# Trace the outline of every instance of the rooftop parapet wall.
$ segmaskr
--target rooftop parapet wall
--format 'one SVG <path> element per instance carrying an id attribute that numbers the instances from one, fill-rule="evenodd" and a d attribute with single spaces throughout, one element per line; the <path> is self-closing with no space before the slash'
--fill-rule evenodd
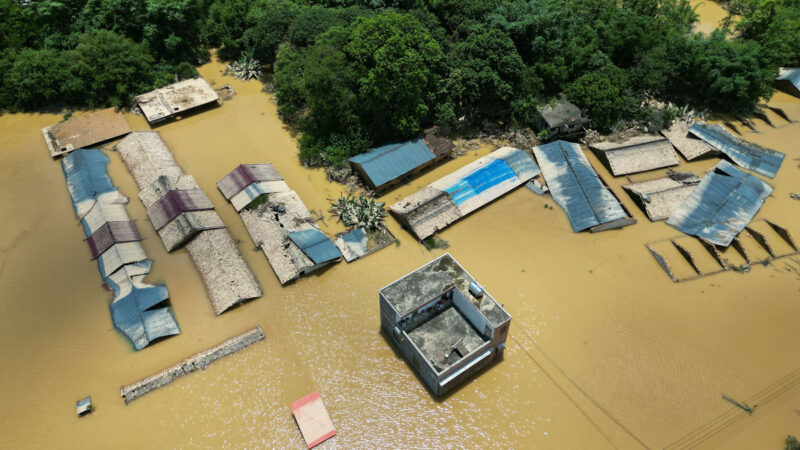
<path id="1" fill-rule="evenodd" d="M 265 339 L 262 329 L 258 326 L 244 333 L 229 339 L 218 345 L 207 350 L 198 353 L 158 373 L 131 384 L 122 386 L 120 393 L 126 405 L 152 391 L 167 385 L 179 377 L 189 374 L 197 370 L 204 370 L 208 366 L 219 359 L 237 352 Z"/>
<path id="2" fill-rule="evenodd" d="M 163 121 L 186 111 L 219 101 L 219 94 L 211 88 L 203 78 L 195 78 L 180 81 L 147 93 L 142 94 L 134 98 L 134 102 L 151 124 Z"/>
<path id="3" fill-rule="evenodd" d="M 613 175 L 618 176 L 647 171 L 680 164 L 678 158 L 668 140 L 660 136 L 643 135 L 634 137 L 621 142 L 603 142 L 594 144 L 590 146 L 604 163 L 608 165 Z"/>
<path id="4" fill-rule="evenodd" d="M 132 132 L 124 116 L 112 108 L 77 115 L 51 126 L 41 129 L 52 158 L 64 155 L 81 148 L 91 147 L 106 141 L 117 138 Z"/>

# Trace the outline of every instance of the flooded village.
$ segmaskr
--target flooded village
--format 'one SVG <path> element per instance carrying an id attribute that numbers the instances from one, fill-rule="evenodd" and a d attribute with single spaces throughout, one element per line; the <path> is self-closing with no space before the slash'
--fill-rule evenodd
<path id="1" fill-rule="evenodd" d="M 710 117 L 705 125 L 676 122 L 676 129 L 642 139 L 597 141 L 588 146 L 559 140 L 527 149 L 499 139 L 456 141 L 462 155 L 444 158 L 438 144 L 419 140 L 399 152 L 410 157 L 376 166 L 364 154 L 352 164 L 387 207 L 385 236 L 340 222 L 329 212 L 331 202 L 351 194 L 350 187 L 328 180 L 323 169 L 304 167 L 297 158 L 296 132 L 285 125 L 259 82 L 234 79 L 217 60 L 199 67 L 203 103 L 213 104 L 185 113 L 174 92 L 153 91 L 141 97 L 143 115 L 98 111 L 108 133 L 88 138 L 104 143 L 90 151 L 68 126 L 50 128 L 62 138 L 43 139 L 42 129 L 63 122 L 61 113 L 3 114 L 0 118 L 1 203 L 5 212 L 0 235 L 0 351 L 3 361 L 0 421 L 8 448 L 74 446 L 82 442 L 102 447 L 168 447 L 383 448 L 419 447 L 602 448 L 780 448 L 787 433 L 799 433 L 800 371 L 797 360 L 800 288 L 800 97 L 791 93 L 791 81 L 759 109 L 762 117 Z M 73 405 L 89 396 L 93 412 L 78 418 Z M 216 90 L 227 85 L 236 94 L 215 106 Z M 87 113 L 79 112 L 70 121 L 83 129 Z M 381 176 L 395 172 L 402 182 Z"/>

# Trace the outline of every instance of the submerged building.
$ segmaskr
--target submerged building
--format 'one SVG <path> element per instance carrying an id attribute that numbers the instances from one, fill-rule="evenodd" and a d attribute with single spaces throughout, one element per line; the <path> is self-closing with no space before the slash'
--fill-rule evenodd
<path id="1" fill-rule="evenodd" d="M 779 73 L 775 80 L 775 85 L 778 89 L 800 98 L 800 67 L 796 67 L 794 68 L 780 68 Z"/>
<path id="2" fill-rule="evenodd" d="M 442 395 L 450 391 L 470 376 L 488 365 L 503 352 L 510 324 L 511 317 L 450 254 L 445 254 L 387 286 L 379 290 L 381 326 L 413 368 L 435 395 Z"/>
<path id="3" fill-rule="evenodd" d="M 408 141 L 389 144 L 372 149 L 368 152 L 354 156 L 349 159 L 350 163 L 367 185 L 377 192 L 385 192 L 401 183 L 406 181 L 415 175 L 436 164 L 449 155 L 450 148 L 446 146 L 434 146 L 432 150 L 423 139 L 419 138 Z"/>
<path id="4" fill-rule="evenodd" d="M 538 131 L 547 131 L 547 139 L 576 137 L 582 135 L 584 126 L 590 122 L 579 107 L 562 97 L 554 103 L 541 106 L 536 108 L 540 118 L 538 126 Z"/>
<path id="5" fill-rule="evenodd" d="M 219 94 L 210 87 L 208 83 L 202 78 L 194 78 L 181 81 L 140 95 L 134 98 L 134 102 L 150 124 L 158 123 L 184 112 L 219 101 Z"/>
<path id="6" fill-rule="evenodd" d="M 630 138 L 620 142 L 613 142 L 609 141 L 591 144 L 590 147 L 598 157 L 609 169 L 614 176 L 618 176 L 648 171 L 679 164 L 678 158 L 668 140 L 664 137 L 651 135 L 643 135 Z"/>
<path id="7" fill-rule="evenodd" d="M 753 143 L 740 138 L 727 131 L 723 126 L 716 124 L 695 123 L 689 128 L 689 132 L 722 153 L 739 166 L 770 178 L 774 178 L 782 163 L 785 158 L 785 154 Z"/>
<path id="8" fill-rule="evenodd" d="M 43 128 L 42 132 L 51 157 L 55 158 L 78 149 L 90 147 L 130 133 L 131 129 L 122 113 L 117 112 L 114 108 L 110 108 L 72 117 L 54 125 Z"/>
<path id="9" fill-rule="evenodd" d="M 402 224 L 421 240 L 426 238 L 518 187 L 540 174 L 539 168 L 528 153 L 519 149 L 508 147 L 502 147 L 483 157 L 430 184 L 421 190 L 390 206 L 389 210 Z"/>

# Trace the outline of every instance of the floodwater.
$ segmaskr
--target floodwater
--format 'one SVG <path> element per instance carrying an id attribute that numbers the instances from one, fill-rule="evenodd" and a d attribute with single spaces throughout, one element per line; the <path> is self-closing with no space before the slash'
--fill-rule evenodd
<path id="1" fill-rule="evenodd" d="M 57 114 L 0 115 L 0 201 L 4 219 L 0 224 L 0 427 L 2 447 L 262 447 L 303 448 L 302 439 L 289 410 L 290 402 L 319 389 L 339 434 L 321 448 L 434 447 L 596 448 L 678 447 L 779 448 L 786 434 L 800 430 L 800 344 L 796 338 L 800 314 L 800 257 L 779 260 L 745 274 L 731 272 L 674 284 L 650 256 L 643 244 L 681 234 L 663 223 L 650 223 L 620 187 L 626 177 L 614 179 L 592 154 L 587 156 L 640 223 L 624 229 L 597 234 L 573 234 L 562 210 L 522 187 L 442 232 L 451 252 L 513 316 L 506 357 L 447 397 L 435 400 L 379 331 L 378 289 L 444 252 L 426 250 L 390 218 L 387 225 L 401 242 L 351 264 L 342 263 L 281 288 L 262 253 L 256 251 L 237 214 L 216 189 L 215 182 L 238 164 L 272 162 L 310 209 L 325 213 L 328 197 L 337 197 L 344 187 L 327 181 L 322 171 L 300 166 L 295 141 L 258 82 L 241 82 L 222 75 L 220 63 L 201 66 L 200 73 L 218 86 L 229 82 L 239 94 L 222 106 L 157 127 L 185 173 L 193 175 L 212 200 L 264 290 L 264 296 L 215 318 L 199 277 L 184 249 L 167 254 L 145 215 L 135 184 L 118 155 L 109 151 L 111 178 L 130 200 L 128 211 L 145 237 L 143 244 L 155 267 L 147 281 L 166 282 L 182 333 L 135 352 L 111 324 L 106 293 L 71 207 L 60 165 L 50 159 L 39 129 L 62 119 Z M 800 240 L 800 202 L 788 196 L 800 190 L 800 123 L 789 123 L 770 112 L 776 128 L 756 120 L 757 134 L 741 126 L 745 138 L 788 154 L 773 184 L 775 191 L 758 215 L 788 227 Z M 256 325 L 262 326 L 267 340 L 124 406 L 119 388 Z M 486 146 L 436 168 L 382 198 L 392 203 L 493 149 Z M 778 92 L 770 103 L 800 121 L 800 100 Z M 91 394 L 97 411 L 79 420 L 75 415 L 75 401 Z M 716 163 L 715 159 L 680 165 L 677 169 L 701 174 Z M 721 399 L 721 393 L 758 407 L 750 416 Z M 150 130 L 143 118 L 127 114 L 130 125 L 137 130 Z M 329 234 L 343 229 L 328 218 L 320 226 Z M 662 171 L 631 176 L 634 181 L 657 177 Z"/>

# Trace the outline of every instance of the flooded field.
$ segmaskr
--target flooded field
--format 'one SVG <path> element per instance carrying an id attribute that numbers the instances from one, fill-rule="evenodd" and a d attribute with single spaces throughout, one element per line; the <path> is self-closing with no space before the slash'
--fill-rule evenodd
<path id="1" fill-rule="evenodd" d="M 184 170 L 205 189 L 263 288 L 264 296 L 215 318 L 199 276 L 184 249 L 168 254 L 147 220 L 135 183 L 118 155 L 109 150 L 111 179 L 130 200 L 128 212 L 145 237 L 143 244 L 154 265 L 148 281 L 166 283 L 182 333 L 137 352 L 111 324 L 106 293 L 72 210 L 60 165 L 50 159 L 39 129 L 62 119 L 58 114 L 0 115 L 0 203 L 4 212 L 0 230 L 0 384 L 0 425 L 6 447 L 216 447 L 304 447 L 288 403 L 319 389 L 339 434 L 322 448 L 435 447 L 599 448 L 678 447 L 779 448 L 786 434 L 800 431 L 800 344 L 796 338 L 800 315 L 800 258 L 783 259 L 745 274 L 731 272 L 674 284 L 645 249 L 645 243 L 681 235 L 662 222 L 652 224 L 620 187 L 629 180 L 613 177 L 591 153 L 586 155 L 640 223 L 624 229 L 597 234 L 572 233 L 565 214 L 549 199 L 520 188 L 439 234 L 452 246 L 448 250 L 513 316 L 505 358 L 443 399 L 434 399 L 379 330 L 378 289 L 444 252 L 427 250 L 391 218 L 387 222 L 400 243 L 352 264 L 340 263 L 282 288 L 262 253 L 255 249 L 239 217 L 214 184 L 239 163 L 272 163 L 310 209 L 323 213 L 344 187 L 326 181 L 324 172 L 299 165 L 295 141 L 258 82 L 241 82 L 222 75 L 223 65 L 212 62 L 200 68 L 201 75 L 217 86 L 230 83 L 239 94 L 222 106 L 156 127 Z M 757 119 L 757 133 L 740 126 L 745 138 L 788 154 L 775 180 L 767 180 L 776 189 L 757 216 L 788 227 L 800 241 L 800 202 L 789 197 L 800 189 L 800 126 L 769 113 L 775 128 Z M 125 406 L 118 389 L 257 325 L 263 328 L 267 340 Z M 382 198 L 390 204 L 492 150 L 486 146 L 436 168 Z M 778 92 L 769 103 L 800 122 L 800 100 Z M 75 418 L 75 401 L 91 394 L 97 410 L 87 418 Z M 709 159 L 676 167 L 700 175 L 718 161 Z M 758 407 L 751 417 L 721 398 L 721 393 Z M 134 130 L 150 130 L 142 116 L 125 115 Z M 328 235 L 344 229 L 329 218 L 319 225 Z M 655 178 L 665 170 L 631 176 L 634 181 Z"/>

